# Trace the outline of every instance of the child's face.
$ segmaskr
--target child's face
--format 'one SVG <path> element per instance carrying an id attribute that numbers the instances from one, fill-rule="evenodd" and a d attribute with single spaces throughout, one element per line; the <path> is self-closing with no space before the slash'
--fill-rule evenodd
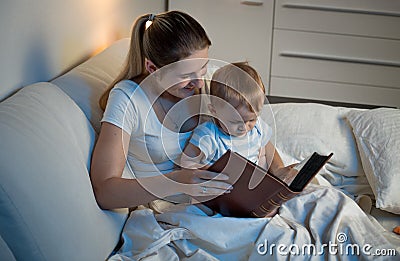
<path id="1" fill-rule="evenodd" d="M 222 105 L 224 104 L 216 104 L 213 106 L 214 110 L 213 114 L 220 123 L 222 130 L 229 135 L 237 137 L 242 137 L 246 135 L 249 131 L 253 129 L 256 123 L 257 119 L 257 114 L 249 110 L 247 106 L 239 106 L 238 108 L 234 108 L 228 104 Z"/>

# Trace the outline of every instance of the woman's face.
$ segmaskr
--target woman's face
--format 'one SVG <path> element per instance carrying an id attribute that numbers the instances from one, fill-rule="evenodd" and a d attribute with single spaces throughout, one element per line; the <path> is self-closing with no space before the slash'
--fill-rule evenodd
<path id="1" fill-rule="evenodd" d="M 168 93 L 176 97 L 181 99 L 189 97 L 196 93 L 200 89 L 204 86 L 204 82 L 203 77 L 207 72 L 208 56 L 208 48 L 206 48 L 195 52 L 191 55 L 187 57 L 172 65 L 171 68 L 167 73 L 163 74 L 161 81 L 163 85 Z"/>

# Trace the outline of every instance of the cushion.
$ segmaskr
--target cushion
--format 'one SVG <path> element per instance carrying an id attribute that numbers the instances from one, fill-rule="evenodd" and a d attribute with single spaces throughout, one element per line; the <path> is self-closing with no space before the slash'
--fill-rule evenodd
<path id="1" fill-rule="evenodd" d="M 352 109 L 341 107 L 337 107 L 312 103 L 283 103 L 281 104 L 273 104 L 265 106 L 262 116 L 271 126 L 275 126 L 275 130 L 272 140 L 286 165 L 298 162 L 306 158 L 314 152 L 327 155 L 332 152 L 335 153 L 328 164 L 323 168 L 318 176 L 323 184 L 336 186 L 353 195 L 362 194 L 372 194 L 364 173 L 355 141 L 350 127 L 348 123 L 345 119 L 345 114 Z"/>
<path id="2" fill-rule="evenodd" d="M 1 236 L 0 237 L 0 256 L 2 260 L 13 261 L 15 261 L 15 258 L 11 251 L 8 247 L 4 240 L 3 240 Z"/>
<path id="3" fill-rule="evenodd" d="M 99 99 L 102 94 L 118 75 L 121 69 L 129 48 L 129 38 L 125 38 L 117 41 L 100 53 L 92 57 L 65 74 L 53 80 L 52 83 L 60 87 L 63 91 L 69 95 L 82 110 L 90 121 L 96 132 L 99 133 L 100 127 L 100 122 L 103 112 L 98 105 Z"/>
<path id="4" fill-rule="evenodd" d="M 396 109 L 382 108 L 361 112 L 357 111 L 349 112 L 347 117 L 352 127 L 357 143 L 360 152 L 362 164 L 368 180 L 373 190 L 376 200 L 376 207 L 396 214 L 400 214 L 400 163 L 399 159 L 400 151 L 400 110 Z"/>
<path id="5" fill-rule="evenodd" d="M 94 131 L 86 117 L 76 104 L 62 91 L 56 86 L 50 83 L 38 83 L 26 87 L 0 104 L 0 230 L 1 236 L 17 260 L 105 260 L 117 243 L 126 217 L 126 213 L 103 211 L 97 205 L 92 189 L 89 176 L 90 159 L 96 136 Z"/>

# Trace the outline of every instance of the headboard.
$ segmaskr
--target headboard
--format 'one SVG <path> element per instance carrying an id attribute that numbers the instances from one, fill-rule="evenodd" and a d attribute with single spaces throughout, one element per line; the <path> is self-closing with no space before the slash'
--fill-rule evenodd
<path id="1" fill-rule="evenodd" d="M 317 100 L 301 98 L 296 98 L 277 96 L 273 96 L 267 95 L 267 99 L 270 104 L 285 103 L 315 103 L 333 106 L 338 107 L 357 108 L 362 109 L 372 109 L 381 107 L 385 107 L 383 106 L 372 105 L 364 104 L 350 103 L 321 100 Z"/>

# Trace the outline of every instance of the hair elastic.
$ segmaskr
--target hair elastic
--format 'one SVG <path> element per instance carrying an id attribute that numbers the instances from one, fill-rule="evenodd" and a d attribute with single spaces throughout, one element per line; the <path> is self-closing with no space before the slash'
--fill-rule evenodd
<path id="1" fill-rule="evenodd" d="M 146 20 L 145 29 L 146 29 L 152 24 L 156 16 L 155 14 L 150 14 L 147 21 Z"/>
<path id="2" fill-rule="evenodd" d="M 153 21 L 155 19 L 156 15 L 154 14 L 150 14 L 148 20 L 149 21 Z"/>

